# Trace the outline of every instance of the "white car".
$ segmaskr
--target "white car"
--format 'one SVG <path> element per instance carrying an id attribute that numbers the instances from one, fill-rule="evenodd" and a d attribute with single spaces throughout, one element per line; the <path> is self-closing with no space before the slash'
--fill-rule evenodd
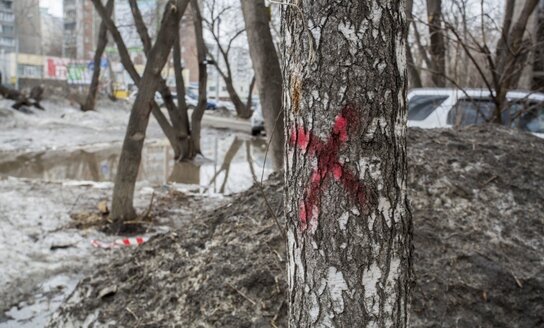
<path id="1" fill-rule="evenodd" d="M 413 89 L 408 94 L 408 126 L 426 128 L 443 128 L 455 126 L 477 125 L 485 123 L 491 119 L 496 107 L 487 89 L 436 89 Z M 544 94 L 518 91 L 511 91 L 507 93 L 508 107 L 502 114 L 502 120 L 504 125 L 517 128 L 532 133 L 537 136 L 544 138 Z"/>

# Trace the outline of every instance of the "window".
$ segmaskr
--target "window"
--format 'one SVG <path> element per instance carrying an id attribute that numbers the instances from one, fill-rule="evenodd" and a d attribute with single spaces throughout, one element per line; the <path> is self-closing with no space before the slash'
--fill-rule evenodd
<path id="1" fill-rule="evenodd" d="M 20 77 L 33 78 L 42 78 L 42 74 L 43 70 L 42 66 L 29 65 L 23 64 L 19 64 L 18 67 L 18 73 Z"/>
<path id="2" fill-rule="evenodd" d="M 443 102 L 449 97 L 447 96 L 425 95 L 416 95 L 411 98 L 408 104 L 408 120 L 421 121 L 425 119 Z"/>
<path id="3" fill-rule="evenodd" d="M 10 38 L 0 37 L 0 46 L 11 46 L 9 47 L 15 46 L 15 40 L 12 38 Z"/>
<path id="4" fill-rule="evenodd" d="M 11 22 L 15 21 L 14 20 L 14 15 L 12 13 L 0 12 L 0 21 Z"/>
<path id="5" fill-rule="evenodd" d="M 518 128 L 525 131 L 536 133 L 544 133 L 544 103 L 524 100 L 516 100 L 508 103 L 508 109 L 503 112 L 501 116 L 502 124 L 509 127 Z M 460 99 L 448 114 L 447 123 L 457 126 L 478 125 L 486 123 L 492 120 L 496 107 L 491 99 Z"/>
<path id="6" fill-rule="evenodd" d="M 492 117 L 495 110 L 495 104 L 489 99 L 460 99 L 450 111 L 447 118 L 447 123 L 456 126 L 462 126 L 482 124 L 488 122 Z"/>

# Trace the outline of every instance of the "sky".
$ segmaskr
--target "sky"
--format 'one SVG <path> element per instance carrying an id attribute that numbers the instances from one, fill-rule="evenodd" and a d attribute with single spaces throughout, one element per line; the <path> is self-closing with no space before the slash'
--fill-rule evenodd
<path id="1" fill-rule="evenodd" d="M 53 15 L 60 17 L 62 16 L 63 12 L 63 1 L 59 0 L 40 0 L 40 7 L 44 7 L 49 9 L 49 12 Z"/>

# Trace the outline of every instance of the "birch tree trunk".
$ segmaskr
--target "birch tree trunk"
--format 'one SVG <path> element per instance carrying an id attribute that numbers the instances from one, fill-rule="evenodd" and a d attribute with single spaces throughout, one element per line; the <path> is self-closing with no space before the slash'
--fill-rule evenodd
<path id="1" fill-rule="evenodd" d="M 407 327 L 412 264 L 412 220 L 407 201 L 406 128 L 406 24 L 404 1 L 345 0 L 340 3 L 323 0 L 303 0 L 296 3 L 299 7 L 287 6 L 283 15 L 284 103 L 286 118 L 285 128 L 288 133 L 285 174 L 288 239 L 289 323 L 291 327 Z"/>
<path id="2" fill-rule="evenodd" d="M 269 14 L 264 2 L 264 0 L 242 0 L 241 3 L 246 29 L 250 53 L 259 89 L 259 95 L 268 138 L 271 146 L 270 149 L 274 165 L 278 169 L 283 168 L 283 155 L 284 133 L 283 125 L 284 117 L 281 107 L 282 91 L 282 79 L 279 61 L 270 30 L 269 21 Z"/>

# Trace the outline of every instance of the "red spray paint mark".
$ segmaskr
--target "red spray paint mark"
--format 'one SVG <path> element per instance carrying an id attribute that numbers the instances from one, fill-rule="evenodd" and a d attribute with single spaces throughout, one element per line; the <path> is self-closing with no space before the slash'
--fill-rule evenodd
<path id="1" fill-rule="evenodd" d="M 328 176 L 331 175 L 334 180 L 342 184 L 344 188 L 355 200 L 362 207 L 366 202 L 366 197 L 365 188 L 363 184 L 355 174 L 348 169 L 338 160 L 340 147 L 348 140 L 348 129 L 356 126 L 357 122 L 357 113 L 355 109 L 352 105 L 346 105 L 335 119 L 329 139 L 325 143 L 314 135 L 308 132 L 302 127 L 295 127 L 290 134 L 290 145 L 298 148 L 308 153 L 310 157 L 316 157 L 318 162 L 311 175 L 309 184 L 306 187 L 305 194 L 303 200 L 299 206 L 299 217 L 301 230 L 304 231 L 309 227 L 313 228 L 317 227 L 317 221 L 320 205 L 320 199 L 329 182 Z"/>

